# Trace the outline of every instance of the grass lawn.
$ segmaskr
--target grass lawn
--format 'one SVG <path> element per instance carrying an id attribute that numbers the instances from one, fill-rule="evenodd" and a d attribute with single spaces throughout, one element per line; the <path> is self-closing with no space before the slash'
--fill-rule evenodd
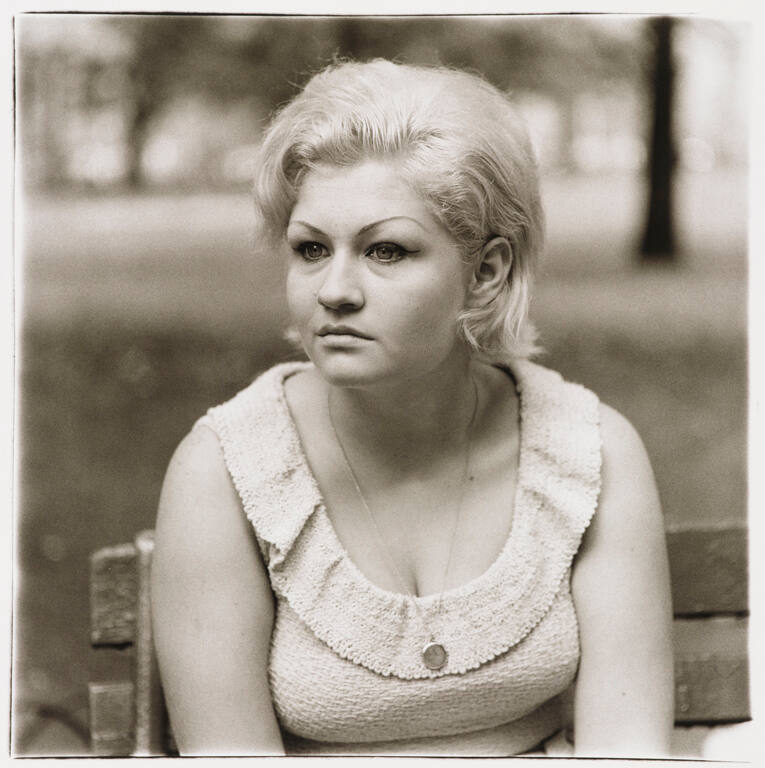
<path id="1" fill-rule="evenodd" d="M 138 529 L 152 526 L 162 475 L 175 445 L 206 408 L 231 396 L 267 366 L 292 355 L 279 336 L 284 317 L 279 265 L 253 257 L 246 195 L 29 200 L 22 215 L 24 252 L 20 349 L 20 503 L 17 530 L 17 602 L 15 616 L 15 752 L 23 754 L 86 754 L 88 658 L 87 557 L 98 546 L 130 540 Z M 743 187 L 736 178 L 688 179 L 681 189 L 680 231 L 685 237 L 684 261 L 676 268 L 640 270 L 633 265 L 632 247 L 640 222 L 640 185 L 635 179 L 587 180 L 555 179 L 547 181 L 550 244 L 533 311 L 547 354 L 541 361 L 588 386 L 631 419 L 641 433 L 652 457 L 668 524 L 746 518 L 746 294 Z"/>

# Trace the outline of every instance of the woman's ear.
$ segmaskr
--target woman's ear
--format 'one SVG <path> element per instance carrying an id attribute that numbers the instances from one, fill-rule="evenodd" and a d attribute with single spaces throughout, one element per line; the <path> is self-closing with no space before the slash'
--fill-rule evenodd
<path id="1" fill-rule="evenodd" d="M 482 248 L 473 270 L 469 293 L 469 302 L 474 306 L 482 306 L 487 304 L 495 298 L 509 279 L 513 259 L 512 248 L 507 238 L 497 236 L 490 239 Z"/>

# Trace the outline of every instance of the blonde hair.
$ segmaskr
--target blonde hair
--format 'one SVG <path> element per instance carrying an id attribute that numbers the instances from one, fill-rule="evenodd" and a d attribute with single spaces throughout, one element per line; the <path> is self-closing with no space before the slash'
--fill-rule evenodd
<path id="1" fill-rule="evenodd" d="M 395 160 L 405 180 L 424 198 L 434 215 L 461 246 L 466 259 L 475 259 L 486 242 L 500 235 L 512 245 L 513 261 L 508 281 L 495 299 L 483 306 L 466 308 L 457 318 L 462 334 L 476 355 L 495 363 L 534 353 L 534 331 L 528 320 L 529 295 L 535 263 L 543 243 L 544 222 L 535 157 L 523 122 L 506 95 L 478 76 L 460 70 L 402 65 L 382 59 L 363 63 L 347 62 L 330 65 L 311 79 L 302 92 L 276 114 L 265 135 L 256 157 L 254 190 L 258 237 L 267 248 L 281 244 L 304 175 L 321 163 L 347 167 L 374 157 Z"/>

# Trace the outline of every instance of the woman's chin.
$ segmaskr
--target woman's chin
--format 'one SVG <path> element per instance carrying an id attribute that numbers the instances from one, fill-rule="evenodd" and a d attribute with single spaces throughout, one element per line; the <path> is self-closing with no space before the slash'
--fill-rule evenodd
<path id="1" fill-rule="evenodd" d="M 368 369 L 364 369 L 359 366 L 317 365 L 317 370 L 325 381 L 330 385 L 342 387 L 352 387 L 369 386 L 380 382 L 387 377 L 382 375 L 378 372 Z"/>
<path id="2" fill-rule="evenodd" d="M 317 354 L 311 354 L 310 357 L 320 375 L 328 383 L 334 386 L 348 387 L 355 386 L 369 386 L 390 378 L 395 373 L 361 355 L 339 351 L 329 352 L 323 351 Z"/>

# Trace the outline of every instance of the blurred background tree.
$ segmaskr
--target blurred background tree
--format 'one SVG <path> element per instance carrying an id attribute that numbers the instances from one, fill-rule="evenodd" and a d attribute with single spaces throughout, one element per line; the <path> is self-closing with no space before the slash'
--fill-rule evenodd
<path id="1" fill-rule="evenodd" d="M 206 408 L 231 396 L 267 366 L 296 354 L 284 341 L 283 267 L 277 254 L 261 253 L 252 237 L 251 158 L 269 114 L 332 58 L 385 56 L 412 63 L 471 67 L 511 94 L 529 125 L 540 164 L 549 235 L 531 311 L 547 352 L 541 361 L 591 388 L 635 423 L 652 457 L 668 526 L 746 520 L 746 431 L 747 109 L 746 28 L 706 19 L 655 20 L 629 17 L 319 17 L 29 14 L 16 17 L 16 64 L 19 267 L 19 513 L 17 518 L 13 749 L 16 754 L 87 754 L 87 679 L 107 676 L 88 655 L 87 555 L 98 546 L 131 540 L 138 529 L 152 527 L 164 470 L 177 442 Z M 670 111 L 661 133 L 673 152 L 655 149 L 651 139 L 658 96 Z M 675 270 L 659 269 L 639 251 L 649 240 L 654 251 L 681 255 Z M 652 204 L 649 179 L 657 161 L 666 190 Z M 671 215 L 671 240 L 646 236 L 658 220 L 666 232 Z M 671 26 L 671 48 L 657 43 Z"/>
<path id="2" fill-rule="evenodd" d="M 162 116 L 194 101 L 201 118 L 205 103 L 218 117 L 220 105 L 245 107 L 255 118 L 253 128 L 276 106 L 294 94 L 311 73 L 338 56 L 365 59 L 381 56 L 412 63 L 453 65 L 479 71 L 501 89 L 546 100 L 562 126 L 555 161 L 573 168 L 578 163 L 572 155 L 576 99 L 584 94 L 608 89 L 632 92 L 632 99 L 643 99 L 638 76 L 645 65 L 646 45 L 634 28 L 618 18 L 600 25 L 573 18 L 548 19 L 495 17 L 327 18 L 164 16 L 119 16 L 90 19 L 94 33 L 106 32 L 120 44 L 99 47 L 91 40 L 78 43 L 66 35 L 67 24 L 41 32 L 45 19 L 27 25 L 27 33 L 19 37 L 27 77 L 21 88 L 27 100 L 58 110 L 61 121 L 71 123 L 77 113 L 93 111 L 106 102 L 114 106 L 114 128 L 121 168 L 92 181 L 140 186 L 152 182 L 145 172 L 152 134 L 163 131 Z M 43 117 L 25 120 L 31 154 L 53 154 L 73 138 L 65 131 L 58 137 L 50 131 L 51 122 Z M 48 183 L 68 174 L 72 183 L 82 179 L 77 167 L 62 168 L 60 162 L 43 164 L 55 171 L 36 180 Z M 51 104 L 50 91 L 57 85 L 70 92 L 77 83 L 83 93 Z M 186 174 L 195 170 L 193 161 L 184 163 Z M 61 63 L 65 58 L 66 66 L 44 66 L 48 62 Z M 45 136 L 42 123 L 50 128 Z"/>
<path id="3" fill-rule="evenodd" d="M 652 103 L 649 158 L 647 163 L 649 183 L 648 208 L 645 229 L 641 243 L 640 252 L 644 259 L 668 260 L 673 258 L 675 251 L 675 240 L 672 197 L 676 154 L 672 124 L 675 69 L 672 52 L 672 38 L 675 21 L 672 17 L 657 17 L 649 21 L 646 26 L 648 45 L 653 51 L 653 63 L 647 82 Z"/>
<path id="4" fill-rule="evenodd" d="M 364 59 L 380 56 L 413 63 L 454 65 L 479 71 L 497 86 L 514 94 L 529 118 L 543 164 L 567 171 L 645 168 L 649 191 L 640 251 L 644 258 L 671 258 L 675 251 L 672 190 L 675 165 L 681 160 L 672 123 L 676 64 L 673 52 L 673 28 L 688 22 L 666 17 L 648 19 L 555 17 L 326 17 L 322 18 L 117 15 L 78 20 L 78 34 L 69 35 L 73 20 L 44 18 L 20 25 L 21 100 L 30 106 L 23 121 L 26 180 L 31 184 L 88 184 L 104 187 L 120 185 L 136 189 L 157 184 L 224 184 L 248 180 L 247 158 L 269 113 L 295 93 L 310 74 L 336 57 Z M 730 155 L 730 147 L 715 146 L 721 136 L 695 137 L 686 154 Z"/>

